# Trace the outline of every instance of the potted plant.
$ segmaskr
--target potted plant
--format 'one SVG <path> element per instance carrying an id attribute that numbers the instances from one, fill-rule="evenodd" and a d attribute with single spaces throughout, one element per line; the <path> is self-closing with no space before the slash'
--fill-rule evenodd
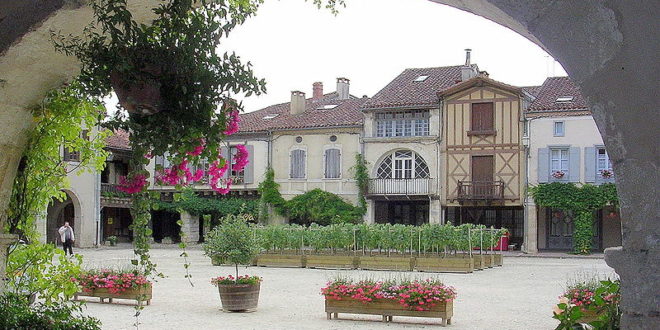
<path id="1" fill-rule="evenodd" d="M 561 179 L 565 176 L 565 172 L 561 171 L 562 170 L 559 170 L 552 172 L 551 176 L 558 180 Z"/>
<path id="2" fill-rule="evenodd" d="M 107 240 L 110 246 L 116 246 L 118 240 L 117 236 L 112 235 L 114 236 L 108 236 Z"/>
<path id="3" fill-rule="evenodd" d="M 619 280 L 599 280 L 595 278 L 570 284 L 566 291 L 559 297 L 559 301 L 557 305 L 553 307 L 553 317 L 561 322 L 557 329 L 572 329 L 575 325 L 588 324 L 598 329 L 619 329 L 619 320 L 621 312 L 619 308 L 620 294 L 619 290 L 620 284 Z"/>
<path id="4" fill-rule="evenodd" d="M 248 224 L 244 216 L 236 215 L 227 215 L 222 219 L 220 224 L 207 234 L 203 246 L 205 254 L 212 258 L 219 258 L 235 266 L 235 275 L 224 276 L 211 279 L 211 283 L 218 287 L 223 310 L 240 312 L 257 309 L 261 280 L 258 276 L 239 275 L 239 265 L 251 265 L 253 259 L 259 251 L 258 239 Z"/>

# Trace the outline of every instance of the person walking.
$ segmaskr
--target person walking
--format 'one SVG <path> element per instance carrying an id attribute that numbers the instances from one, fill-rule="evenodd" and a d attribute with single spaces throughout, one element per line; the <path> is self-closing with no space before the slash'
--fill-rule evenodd
<path id="1" fill-rule="evenodd" d="M 63 226 L 58 229 L 63 246 L 63 251 L 64 249 L 65 254 L 73 255 L 72 245 L 75 241 L 75 237 L 74 232 L 72 227 L 70 227 L 69 222 L 65 222 Z"/>

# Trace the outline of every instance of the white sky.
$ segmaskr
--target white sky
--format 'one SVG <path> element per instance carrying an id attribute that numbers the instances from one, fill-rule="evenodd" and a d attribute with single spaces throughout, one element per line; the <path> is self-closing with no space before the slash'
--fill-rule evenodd
<path id="1" fill-rule="evenodd" d="M 220 47 L 219 52 L 234 51 L 246 62 L 251 61 L 256 76 L 267 81 L 267 94 L 243 99 L 245 110 L 249 112 L 274 104 L 289 101 L 291 90 L 302 90 L 311 98 L 313 81 L 324 82 L 324 93 L 335 91 L 336 77 L 348 77 L 351 81 L 350 94 L 372 96 L 406 68 L 432 67 L 464 64 L 466 47 L 472 49 L 472 63 L 477 63 L 480 69 L 488 71 L 491 78 L 516 86 L 540 85 L 547 76 L 566 75 L 560 64 L 539 47 L 511 30 L 478 16 L 426 0 L 347 0 L 347 5 L 335 17 L 326 9 L 319 10 L 307 0 L 267 0 L 256 15 L 235 29 Z M 117 100 L 114 96 L 108 103 L 108 108 L 113 110 Z"/>

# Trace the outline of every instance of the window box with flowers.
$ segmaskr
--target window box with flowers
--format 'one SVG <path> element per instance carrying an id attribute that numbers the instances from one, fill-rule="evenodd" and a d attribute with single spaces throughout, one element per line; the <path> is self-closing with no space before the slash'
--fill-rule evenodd
<path id="1" fill-rule="evenodd" d="M 435 280 L 430 280 L 372 281 L 368 280 L 357 282 L 347 279 L 337 279 L 330 282 L 321 291 L 325 298 L 325 310 L 328 319 L 338 318 L 338 313 L 381 315 L 384 322 L 389 322 L 393 320 L 393 316 L 405 316 L 418 317 L 441 318 L 443 325 L 451 324 L 451 319 L 453 315 L 453 301 L 456 296 L 455 289 Z"/>
<path id="2" fill-rule="evenodd" d="M 559 171 L 553 171 L 551 174 L 552 177 L 557 180 L 561 180 L 564 179 L 566 173 L 558 170 Z"/>
<path id="3" fill-rule="evenodd" d="M 92 270 L 84 272 L 71 279 L 81 287 L 81 290 L 74 295 L 74 299 L 78 300 L 78 297 L 83 296 L 100 298 L 100 302 L 104 303 L 106 298 L 110 304 L 115 299 L 123 299 L 136 300 L 140 306 L 145 301 L 149 306 L 152 298 L 152 283 L 148 281 L 146 277 L 136 270 L 127 271 L 119 270 L 102 269 L 100 270 Z"/>

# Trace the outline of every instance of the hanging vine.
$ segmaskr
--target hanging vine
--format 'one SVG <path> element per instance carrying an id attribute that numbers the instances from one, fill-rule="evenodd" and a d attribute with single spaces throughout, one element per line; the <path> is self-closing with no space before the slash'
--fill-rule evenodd
<path id="1" fill-rule="evenodd" d="M 587 184 L 579 186 L 573 183 L 563 183 L 555 182 L 547 184 L 543 184 L 529 188 L 536 204 L 543 207 L 556 208 L 573 212 L 574 218 L 573 249 L 574 253 L 581 254 L 589 254 L 592 246 L 594 215 L 595 211 L 609 205 L 618 206 L 618 199 L 615 185 L 611 184 L 595 185 Z"/>
<path id="2" fill-rule="evenodd" d="M 355 159 L 356 163 L 353 167 L 355 181 L 358 188 L 358 201 L 361 212 L 362 215 L 366 214 L 367 208 L 366 195 L 368 191 L 369 181 L 369 177 L 365 159 L 362 154 L 356 153 Z"/>

